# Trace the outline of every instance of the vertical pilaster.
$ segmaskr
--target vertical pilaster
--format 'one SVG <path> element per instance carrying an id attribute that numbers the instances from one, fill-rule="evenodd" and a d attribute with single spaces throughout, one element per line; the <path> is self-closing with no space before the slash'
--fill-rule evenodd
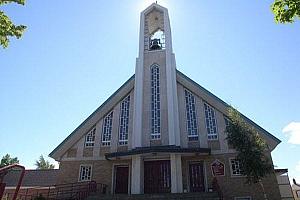
<path id="1" fill-rule="evenodd" d="M 181 155 L 173 154 L 170 155 L 171 167 L 171 193 L 181 193 L 183 192 L 182 177 L 182 170 Z"/>
<path id="2" fill-rule="evenodd" d="M 95 141 L 93 149 L 93 157 L 99 157 L 100 153 L 100 146 L 101 140 L 102 128 L 102 124 L 103 120 L 99 120 L 101 121 L 97 122 L 96 126 Z"/>
<path id="3" fill-rule="evenodd" d="M 143 111 L 143 69 L 141 61 L 141 59 L 137 58 L 136 61 L 135 78 L 134 97 L 134 101 L 133 120 L 133 124 L 132 143 L 132 148 L 141 147 L 142 145 L 142 125 L 143 119 L 142 121 Z"/>
<path id="4" fill-rule="evenodd" d="M 142 169 L 143 165 L 141 156 L 139 155 L 136 155 L 132 156 L 132 163 L 131 180 L 131 194 L 141 194 L 142 192 L 142 177 L 141 179 L 142 173 Z"/>
<path id="5" fill-rule="evenodd" d="M 76 157 L 82 159 L 83 157 L 83 153 L 85 146 L 84 148 L 85 143 L 84 145 L 85 141 L 85 136 L 84 136 L 79 140 L 78 144 L 77 155 Z"/>
<path id="6" fill-rule="evenodd" d="M 119 129 L 119 124 L 120 108 L 120 104 L 118 104 L 114 107 L 113 112 L 113 117 L 112 121 L 113 127 L 112 125 L 111 146 L 111 152 L 113 152 L 117 151 L 117 149 L 119 138 L 118 139 L 119 135 L 118 131 Z"/>

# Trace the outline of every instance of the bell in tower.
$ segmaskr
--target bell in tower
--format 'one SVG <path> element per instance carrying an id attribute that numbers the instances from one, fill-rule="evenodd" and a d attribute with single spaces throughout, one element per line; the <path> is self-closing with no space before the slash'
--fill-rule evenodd
<path id="1" fill-rule="evenodd" d="M 165 32 L 164 21 L 164 16 L 163 11 L 158 9 L 154 6 L 145 16 L 145 21 L 144 34 L 145 40 L 144 38 L 145 46 L 145 50 L 148 51 L 158 50 L 165 49 L 165 35 L 164 30 Z"/>
<path id="2" fill-rule="evenodd" d="M 150 40 L 150 45 L 149 43 L 150 49 L 151 50 L 157 50 L 164 49 L 165 47 L 165 39 L 163 31 L 162 32 L 159 28 L 155 33 L 151 35 Z"/>

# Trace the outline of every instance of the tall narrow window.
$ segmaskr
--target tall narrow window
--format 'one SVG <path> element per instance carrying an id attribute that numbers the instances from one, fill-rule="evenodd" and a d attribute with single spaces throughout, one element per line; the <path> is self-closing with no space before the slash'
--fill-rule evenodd
<path id="1" fill-rule="evenodd" d="M 225 125 L 225 132 L 227 130 L 230 124 L 230 122 L 228 118 L 226 117 L 224 117 Z"/>
<path id="2" fill-rule="evenodd" d="M 103 126 L 102 139 L 102 145 L 105 146 L 110 146 L 111 142 L 112 125 L 113 112 L 111 112 L 104 118 L 103 122 Z"/>
<path id="3" fill-rule="evenodd" d="M 151 139 L 160 139 L 161 135 L 161 131 L 160 110 L 160 82 L 159 71 L 159 67 L 158 65 L 154 65 L 152 66 L 151 67 Z"/>
<path id="4" fill-rule="evenodd" d="M 206 103 L 204 103 L 205 117 L 206 117 L 205 122 L 206 120 L 206 126 L 208 138 L 208 140 L 214 140 L 218 139 L 217 129 L 217 125 L 216 120 L 214 108 L 213 108 L 209 105 Z"/>
<path id="5" fill-rule="evenodd" d="M 87 135 L 86 133 L 85 140 L 85 147 L 93 147 L 94 145 L 95 140 L 95 136 L 96 128 L 94 127 Z"/>
<path id="6" fill-rule="evenodd" d="M 195 99 L 194 95 L 189 91 L 187 90 L 185 90 L 185 94 L 186 110 L 187 125 L 188 137 L 189 141 L 193 141 L 198 140 L 198 134 L 196 116 Z"/>
<path id="7" fill-rule="evenodd" d="M 121 102 L 120 109 L 120 117 L 119 121 L 120 125 L 119 126 L 119 145 L 127 145 L 128 141 L 128 133 L 129 115 L 129 110 L 130 100 L 130 96 L 128 96 Z"/>

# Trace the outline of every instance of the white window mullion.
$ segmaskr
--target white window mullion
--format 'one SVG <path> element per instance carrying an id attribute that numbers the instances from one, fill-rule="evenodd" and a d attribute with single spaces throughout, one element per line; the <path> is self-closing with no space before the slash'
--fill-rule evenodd
<path id="1" fill-rule="evenodd" d="M 90 181 L 92 177 L 92 165 L 80 165 L 79 177 L 79 181 Z"/>
<path id="2" fill-rule="evenodd" d="M 121 112 L 120 113 L 120 117 L 119 122 L 120 120 L 119 131 L 119 145 L 127 145 L 128 141 L 128 133 L 129 115 L 129 110 L 130 100 L 130 96 L 127 96 L 121 103 L 120 108 Z"/>
<path id="3" fill-rule="evenodd" d="M 196 116 L 196 115 L 195 97 L 190 91 L 186 90 L 185 90 L 185 94 L 186 110 L 187 125 L 188 137 L 189 141 L 194 141 L 198 140 L 198 130 Z"/>
<path id="4" fill-rule="evenodd" d="M 160 99 L 160 83 L 159 66 L 157 65 L 152 65 L 150 71 L 151 69 L 151 139 L 160 139 L 161 135 L 161 126 Z"/>
<path id="5" fill-rule="evenodd" d="M 217 127 L 217 123 L 215 114 L 215 110 L 211 106 L 206 103 L 204 103 L 205 119 L 207 132 L 208 140 L 217 140 L 218 138 Z"/>
<path id="6" fill-rule="evenodd" d="M 93 147 L 94 145 L 95 139 L 95 135 L 96 129 L 95 127 L 86 135 L 85 140 L 85 147 Z"/>
<path id="7" fill-rule="evenodd" d="M 110 146 L 111 142 L 112 126 L 112 124 L 113 112 L 111 112 L 104 118 L 103 122 L 103 126 L 102 139 L 102 145 L 105 146 Z"/>

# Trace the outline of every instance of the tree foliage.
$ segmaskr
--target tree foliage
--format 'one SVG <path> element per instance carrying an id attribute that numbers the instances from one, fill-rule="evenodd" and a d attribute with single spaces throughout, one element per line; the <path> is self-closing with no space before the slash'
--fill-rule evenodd
<path id="1" fill-rule="evenodd" d="M 23 33 L 26 28 L 26 26 L 22 25 L 15 25 L 10 19 L 4 12 L 0 10 L 0 45 L 4 48 L 8 47 L 9 41 L 9 37 L 16 37 L 18 40 L 22 35 Z M 26 4 L 25 3 L 25 0 L 0 0 L 0 5 L 2 5 L 10 3 L 16 3 L 22 5 Z"/>
<path id="2" fill-rule="evenodd" d="M 300 0 L 275 0 L 273 4 L 272 3 L 271 8 L 274 14 L 275 21 L 278 23 L 293 23 L 295 20 L 300 18 Z"/>
<path id="3" fill-rule="evenodd" d="M 37 169 L 54 169 L 55 167 L 52 163 L 51 165 L 49 161 L 44 159 L 43 155 L 42 154 L 39 158 L 39 160 L 36 160 L 35 166 L 36 164 Z"/>
<path id="4" fill-rule="evenodd" d="M 230 122 L 226 128 L 227 136 L 228 143 L 233 146 L 233 148 L 237 150 L 238 153 L 237 158 L 240 162 L 243 176 L 246 176 L 248 183 L 256 183 L 260 181 L 264 177 L 269 174 L 273 171 L 273 166 L 270 161 L 270 159 L 266 155 L 267 145 L 258 132 L 244 120 L 239 112 L 235 108 L 230 108 L 228 117 Z"/>
<path id="5" fill-rule="evenodd" d="M 2 157 L 0 165 L 0 169 L 1 168 L 5 166 L 17 163 L 18 165 L 19 161 L 17 157 L 13 158 L 8 154 L 6 154 L 6 155 Z"/>

